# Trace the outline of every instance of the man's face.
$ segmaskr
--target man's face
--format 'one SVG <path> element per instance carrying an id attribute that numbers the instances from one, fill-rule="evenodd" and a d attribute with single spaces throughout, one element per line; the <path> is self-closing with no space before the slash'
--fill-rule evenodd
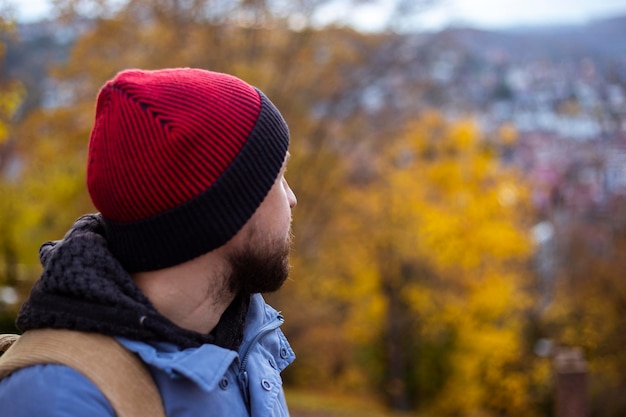
<path id="1" fill-rule="evenodd" d="M 242 291 L 246 293 L 269 292 L 278 290 L 287 278 L 289 273 L 289 254 L 292 240 L 291 223 L 291 209 L 296 206 L 297 200 L 284 177 L 286 165 L 286 160 L 276 181 L 263 202 L 249 221 L 234 239 L 239 240 L 229 258 L 232 269 L 230 284 L 232 291 Z"/>

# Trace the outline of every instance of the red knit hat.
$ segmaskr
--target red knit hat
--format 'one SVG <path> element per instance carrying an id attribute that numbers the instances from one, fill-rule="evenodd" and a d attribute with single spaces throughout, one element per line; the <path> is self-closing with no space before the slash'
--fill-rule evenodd
<path id="1" fill-rule="evenodd" d="M 258 90 L 234 76 L 197 69 L 181 68 L 153 71 L 131 70 L 123 71 L 105 84 L 98 96 L 95 121 L 89 145 L 87 184 L 92 201 L 103 217 L 109 249 L 129 272 L 154 270 L 178 264 L 208 252 L 224 244 L 234 236 L 249 219 L 263 200 L 275 181 L 285 158 L 289 142 L 288 128 L 278 109 Z"/>

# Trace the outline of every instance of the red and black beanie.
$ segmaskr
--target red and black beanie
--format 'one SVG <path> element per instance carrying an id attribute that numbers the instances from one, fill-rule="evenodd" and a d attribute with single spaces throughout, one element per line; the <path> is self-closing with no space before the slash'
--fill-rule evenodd
<path id="1" fill-rule="evenodd" d="M 90 140 L 87 173 L 87 185 L 92 201 L 104 220 L 107 241 L 111 252 L 129 272 L 156 270 L 182 263 L 222 246 L 236 234 L 255 212 L 276 180 L 286 155 L 289 142 L 288 127 L 276 107 L 257 89 L 234 76 L 198 69 L 179 68 L 153 71 L 125 70 L 105 84 L 98 95 L 95 122 Z"/>

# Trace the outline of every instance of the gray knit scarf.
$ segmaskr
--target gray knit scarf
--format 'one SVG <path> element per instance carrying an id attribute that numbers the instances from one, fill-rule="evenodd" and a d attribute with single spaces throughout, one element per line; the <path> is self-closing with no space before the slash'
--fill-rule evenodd
<path id="1" fill-rule="evenodd" d="M 209 334 L 201 334 L 181 328 L 160 314 L 135 284 L 129 275 L 109 252 L 104 234 L 104 228 L 100 214 L 91 214 L 80 217 L 62 240 L 44 243 L 40 250 L 40 259 L 44 269 L 40 278 L 35 284 L 27 300 L 22 307 L 17 318 L 17 325 L 21 331 L 39 328 L 60 328 L 94 332 L 148 342 L 152 341 L 169 342 L 182 348 L 195 347 L 209 342 L 235 351 L 242 341 L 244 324 L 249 302 L 249 296 L 238 296 L 224 313 L 215 330 Z"/>

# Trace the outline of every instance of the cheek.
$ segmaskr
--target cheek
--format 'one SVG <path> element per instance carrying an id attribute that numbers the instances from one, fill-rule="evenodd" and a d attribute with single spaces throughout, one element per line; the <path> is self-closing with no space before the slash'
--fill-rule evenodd
<path id="1" fill-rule="evenodd" d="M 257 229 L 271 235 L 281 235 L 289 229 L 291 222 L 291 209 L 289 204 L 289 200 L 287 192 L 281 184 L 277 183 L 270 191 L 261 205 L 251 220 Z"/>
<path id="2" fill-rule="evenodd" d="M 282 186 L 276 188 L 272 201 L 272 208 L 268 213 L 272 217 L 271 222 L 275 230 L 279 235 L 287 232 L 291 225 L 291 207 L 289 197 L 289 193 L 287 189 L 281 185 Z"/>

